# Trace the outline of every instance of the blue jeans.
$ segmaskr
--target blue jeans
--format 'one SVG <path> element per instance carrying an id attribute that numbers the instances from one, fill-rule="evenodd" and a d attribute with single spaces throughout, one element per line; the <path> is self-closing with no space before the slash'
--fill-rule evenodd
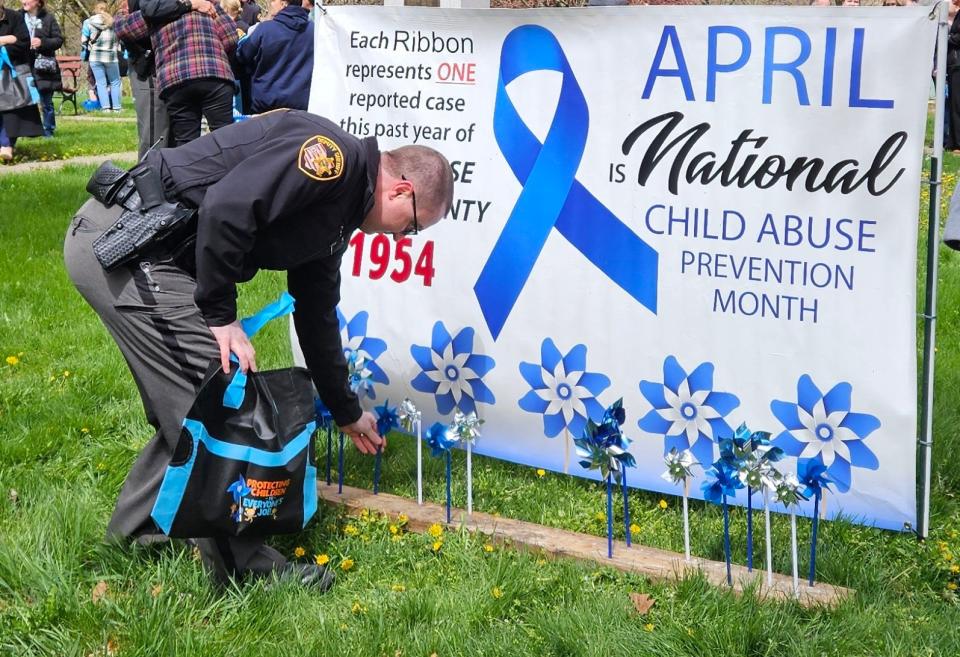
<path id="1" fill-rule="evenodd" d="M 56 126 L 55 111 L 53 99 L 54 90 L 45 90 L 39 92 L 41 99 L 41 109 L 43 129 L 45 136 L 53 136 Z"/>
<path id="2" fill-rule="evenodd" d="M 0 113 L 0 147 L 14 147 L 17 140 L 16 138 L 10 138 L 7 133 L 4 127 L 3 122 L 3 113 Z"/>
<path id="3" fill-rule="evenodd" d="M 121 79 L 119 73 L 119 66 L 117 62 L 98 62 L 90 61 L 89 65 L 96 81 L 97 96 L 104 111 L 111 108 L 117 110 L 121 109 Z"/>

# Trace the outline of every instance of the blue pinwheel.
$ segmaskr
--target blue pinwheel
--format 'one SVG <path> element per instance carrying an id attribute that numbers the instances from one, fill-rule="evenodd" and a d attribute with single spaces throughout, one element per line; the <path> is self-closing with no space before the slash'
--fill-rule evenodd
<path id="1" fill-rule="evenodd" d="M 799 484 L 805 488 L 800 494 L 807 499 L 814 498 L 814 507 L 812 519 L 811 550 L 808 582 L 810 586 L 814 585 L 816 565 L 817 541 L 818 534 L 820 502 L 824 491 L 829 490 L 829 486 L 832 482 L 827 474 L 827 469 L 822 463 L 811 458 L 798 462 L 798 474 Z"/>
<path id="2" fill-rule="evenodd" d="M 231 493 L 234 501 L 234 512 L 232 518 L 235 522 L 240 522 L 243 518 L 242 502 L 243 498 L 251 492 L 251 488 L 247 486 L 246 481 L 241 473 L 237 480 L 230 485 L 225 491 Z"/>
<path id="3" fill-rule="evenodd" d="M 774 415 L 785 428 L 774 440 L 773 444 L 803 462 L 809 460 L 823 464 L 826 474 L 835 484 L 839 492 L 847 492 L 851 485 L 851 467 L 875 470 L 880 466 L 877 457 L 863 442 L 870 434 L 881 426 L 880 420 L 871 414 L 851 412 L 852 385 L 847 382 L 839 382 L 824 395 L 807 373 L 799 378 L 797 386 L 797 402 L 773 400 L 770 407 Z"/>
<path id="4" fill-rule="evenodd" d="M 474 352 L 474 329 L 468 326 L 464 328 L 453 338 L 440 320 L 433 327 L 431 346 L 411 345 L 411 355 L 422 370 L 410 383 L 415 390 L 435 395 L 438 412 L 442 415 L 448 414 L 456 408 L 466 414 L 476 411 L 477 403 L 495 404 L 495 396 L 482 379 L 495 365 L 494 359 Z"/>
<path id="5" fill-rule="evenodd" d="M 541 346 L 541 363 L 520 362 L 519 369 L 522 376 L 532 389 L 519 401 L 519 406 L 525 411 L 542 415 L 545 435 L 549 438 L 554 438 L 565 430 L 575 437 L 581 435 L 588 419 L 599 422 L 603 416 L 604 408 L 595 398 L 610 385 L 610 379 L 605 375 L 586 371 L 586 346 L 582 344 L 575 345 L 564 357 L 551 339 L 546 337 Z"/>
<path id="6" fill-rule="evenodd" d="M 728 497 L 736 496 L 736 490 L 744 486 L 737 475 L 737 469 L 728 461 L 721 458 L 717 461 L 706 471 L 707 479 L 700 485 L 705 500 L 722 505 L 724 536 L 724 547 L 728 585 L 732 586 L 732 563 L 730 539 L 730 528 L 728 502 Z"/>
<path id="7" fill-rule="evenodd" d="M 639 383 L 642 394 L 653 407 L 638 423 L 640 430 L 664 436 L 664 455 L 674 448 L 679 451 L 690 450 L 700 464 L 714 461 L 714 443 L 734 433 L 724 418 L 741 403 L 733 393 L 713 391 L 714 365 L 708 362 L 702 363 L 688 375 L 673 355 L 665 359 L 663 367 L 663 384 L 644 380 Z"/>
<path id="8" fill-rule="evenodd" d="M 367 336 L 367 327 L 369 316 L 368 311 L 360 311 L 348 322 L 341 310 L 337 307 L 337 317 L 345 356 L 350 361 L 352 355 L 361 357 L 363 366 L 369 373 L 369 380 L 373 383 L 389 385 L 389 377 L 376 361 L 387 349 L 387 344 L 383 339 Z M 371 400 L 376 398 L 373 385 L 359 387 Z"/>
<path id="9" fill-rule="evenodd" d="M 436 422 L 427 430 L 425 440 L 427 445 L 431 450 L 432 457 L 438 457 L 449 451 L 458 441 L 459 437 L 451 430 L 449 426 Z"/>
<path id="10" fill-rule="evenodd" d="M 381 436 L 385 436 L 392 430 L 399 428 L 400 424 L 400 420 L 397 407 L 390 405 L 387 399 L 384 404 L 374 408 L 377 415 L 377 431 Z"/>

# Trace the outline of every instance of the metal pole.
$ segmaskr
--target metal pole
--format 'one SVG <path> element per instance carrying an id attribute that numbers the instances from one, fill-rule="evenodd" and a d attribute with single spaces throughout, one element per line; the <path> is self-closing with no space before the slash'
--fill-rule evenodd
<path id="1" fill-rule="evenodd" d="M 942 193 L 942 170 L 944 93 L 946 78 L 946 59 L 948 22 L 947 18 L 948 4 L 940 1 L 931 14 L 931 18 L 939 14 L 935 93 L 934 141 L 930 167 L 926 281 L 924 317 L 924 343 L 922 393 L 920 426 L 922 434 L 918 441 L 920 456 L 921 493 L 917 532 L 920 538 L 926 538 L 929 533 L 932 449 L 933 443 L 933 414 L 935 342 L 938 261 L 940 235 L 940 201 Z"/>

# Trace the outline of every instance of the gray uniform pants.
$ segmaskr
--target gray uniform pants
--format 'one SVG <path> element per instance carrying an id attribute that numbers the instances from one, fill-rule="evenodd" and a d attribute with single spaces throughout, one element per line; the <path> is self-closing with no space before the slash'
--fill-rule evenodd
<path id="1" fill-rule="evenodd" d="M 121 211 L 119 207 L 108 208 L 92 199 L 81 207 L 67 231 L 64 250 L 66 268 L 74 285 L 99 316 L 119 347 L 137 384 L 148 421 L 158 430 L 138 457 L 126 479 L 107 529 L 107 539 L 113 539 L 160 533 L 150 516 L 167 465 L 178 441 L 183 419 L 190 408 L 210 361 L 219 358 L 219 350 L 193 299 L 196 282 L 192 276 L 167 259 L 144 257 L 134 264 L 105 272 L 93 254 L 92 242 L 117 219 Z M 228 569 L 266 573 L 284 565 L 287 561 L 275 550 L 265 545 L 260 537 L 216 539 L 216 545 Z"/>
<path id="2" fill-rule="evenodd" d="M 153 75 L 142 81 L 132 69 L 129 78 L 133 95 L 134 95 L 138 134 L 138 157 L 142 158 L 149 148 L 163 136 L 164 140 L 159 144 L 158 148 L 167 147 L 166 139 L 169 123 L 166 105 L 155 88 Z"/>

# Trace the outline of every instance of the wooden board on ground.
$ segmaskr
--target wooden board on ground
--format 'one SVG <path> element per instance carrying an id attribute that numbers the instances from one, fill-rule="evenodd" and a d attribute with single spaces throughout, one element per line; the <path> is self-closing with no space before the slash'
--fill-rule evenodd
<path id="1" fill-rule="evenodd" d="M 726 563 L 696 558 L 687 563 L 681 554 L 635 544 L 631 547 L 620 541 L 614 542 L 614 557 L 607 558 L 607 542 L 605 537 L 592 536 L 477 512 L 469 516 L 459 508 L 452 512 L 452 526 L 487 535 L 498 541 L 509 541 L 515 546 L 522 547 L 548 555 L 591 561 L 625 571 L 639 573 L 653 580 L 666 581 L 681 579 L 687 574 L 702 572 L 708 581 L 717 586 L 726 586 Z M 407 528 L 421 533 L 434 523 L 445 524 L 446 510 L 444 506 L 426 502 L 420 506 L 413 500 L 384 493 L 376 495 L 367 490 L 344 486 L 342 494 L 338 494 L 336 485 L 327 485 L 321 481 L 318 487 L 320 498 L 333 505 L 344 505 L 350 514 L 358 514 L 363 509 L 380 512 L 394 518 L 403 512 L 408 518 Z M 794 595 L 791 577 L 774 573 L 772 585 L 767 585 L 765 571 L 755 569 L 751 574 L 744 566 L 732 565 L 733 589 L 739 593 L 752 588 L 759 597 L 779 600 L 792 599 Z M 805 606 L 831 606 L 852 595 L 852 590 L 820 583 L 811 588 L 801 577 L 798 601 Z"/>

